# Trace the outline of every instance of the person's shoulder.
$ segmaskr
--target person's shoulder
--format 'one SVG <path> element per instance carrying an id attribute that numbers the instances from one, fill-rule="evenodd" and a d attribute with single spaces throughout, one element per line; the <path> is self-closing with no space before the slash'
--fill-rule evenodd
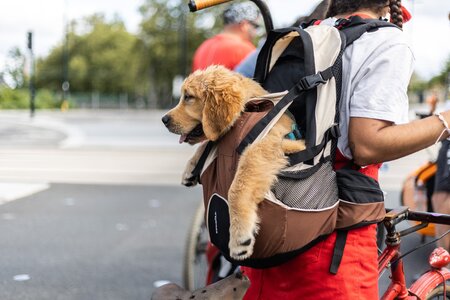
<path id="1" fill-rule="evenodd" d="M 381 27 L 376 30 L 368 32 L 364 34 L 357 40 L 353 43 L 355 49 L 359 49 L 365 53 L 376 53 L 380 55 L 384 54 L 389 55 L 387 52 L 395 52 L 407 54 L 408 53 L 412 54 L 412 49 L 411 42 L 407 36 L 402 30 L 397 27 L 390 27 Z"/>

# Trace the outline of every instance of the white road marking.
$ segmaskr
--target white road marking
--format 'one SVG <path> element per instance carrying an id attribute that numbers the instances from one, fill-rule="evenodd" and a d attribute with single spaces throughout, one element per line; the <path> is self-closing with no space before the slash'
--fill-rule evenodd
<path id="1" fill-rule="evenodd" d="M 14 200 L 32 195 L 32 194 L 40 192 L 49 188 L 49 184 L 45 183 L 22 183 L 4 182 L 0 182 L 0 205 L 1 205 Z"/>

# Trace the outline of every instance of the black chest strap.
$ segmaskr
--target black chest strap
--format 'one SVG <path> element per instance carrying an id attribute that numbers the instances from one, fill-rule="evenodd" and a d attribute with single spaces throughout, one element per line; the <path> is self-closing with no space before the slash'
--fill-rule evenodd
<path id="1" fill-rule="evenodd" d="M 206 161 L 213 147 L 214 143 L 215 142 L 209 141 L 206 146 L 204 150 L 197 163 L 197 164 L 192 172 L 191 177 L 187 180 L 192 181 L 196 179 L 199 183 L 200 181 L 200 176 Z"/>

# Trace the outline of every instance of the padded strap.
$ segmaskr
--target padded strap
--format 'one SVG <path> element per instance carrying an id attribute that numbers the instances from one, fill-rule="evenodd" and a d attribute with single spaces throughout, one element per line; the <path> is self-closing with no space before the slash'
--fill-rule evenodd
<path id="1" fill-rule="evenodd" d="M 348 233 L 348 231 L 344 230 L 337 230 L 336 240 L 331 263 L 329 272 L 335 275 L 336 275 L 342 259 L 346 242 Z"/>
<path id="2" fill-rule="evenodd" d="M 270 31 L 264 44 L 258 56 L 254 76 L 254 80 L 262 84 L 263 84 L 269 72 L 271 58 L 272 54 L 272 50 L 277 41 L 288 34 L 294 31 L 298 33 L 302 41 L 303 48 L 303 52 L 305 57 L 305 68 L 308 74 L 315 73 L 313 46 L 311 38 L 307 32 L 302 29 L 298 27 L 288 27 Z"/>
<path id="3" fill-rule="evenodd" d="M 192 174 L 189 180 L 198 179 L 199 183 L 200 181 L 200 176 L 203 169 L 205 163 L 214 145 L 214 142 L 210 141 L 209 141 L 204 150 L 197 163 L 197 164 L 192 172 Z"/>
<path id="4" fill-rule="evenodd" d="M 269 124 L 277 115 L 280 111 L 301 95 L 301 94 L 305 92 L 301 87 L 297 84 L 261 119 L 247 134 L 241 142 L 236 150 L 240 155 L 244 151 L 246 147 L 255 141 L 259 135 Z"/>
<path id="5" fill-rule="evenodd" d="M 322 141 L 317 145 L 295 153 L 289 155 L 289 165 L 295 165 L 301 162 L 305 162 L 314 159 L 323 149 L 328 142 L 333 139 L 337 139 L 340 135 L 339 126 L 335 125 L 328 129 L 324 134 Z"/>
<path id="6" fill-rule="evenodd" d="M 367 32 L 376 30 L 382 27 L 395 27 L 400 29 L 399 27 L 392 23 L 385 21 L 370 19 L 364 19 L 358 16 L 352 16 L 348 19 L 344 19 L 337 21 L 341 23 L 341 31 L 345 34 L 346 38 L 346 47 L 347 47 L 360 37 L 363 34 Z"/>

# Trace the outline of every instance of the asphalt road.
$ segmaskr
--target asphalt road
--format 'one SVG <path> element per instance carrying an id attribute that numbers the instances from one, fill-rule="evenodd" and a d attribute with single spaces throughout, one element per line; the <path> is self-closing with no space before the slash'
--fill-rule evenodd
<path id="1" fill-rule="evenodd" d="M 53 112 L 39 112 L 34 120 L 27 118 L 26 112 L 0 112 L 0 200 L 0 299 L 13 300 L 31 299 L 35 300 L 46 299 L 82 300 L 149 299 L 157 281 L 164 280 L 180 284 L 184 242 L 192 216 L 201 196 L 199 188 L 187 189 L 178 184 L 182 168 L 192 149 L 183 145 L 178 145 L 176 137 L 168 134 L 159 122 L 162 112 L 112 112 L 76 111 L 68 114 Z M 398 206 L 399 190 L 403 177 L 428 158 L 428 153 L 422 153 L 387 164 L 380 176 L 381 183 L 387 193 L 386 206 L 391 207 Z M 404 258 L 408 282 L 412 280 L 426 269 L 426 259 L 431 250 L 431 245 Z M 420 244 L 420 237 L 414 233 L 403 240 L 404 252 Z M 387 285 L 389 272 L 385 272 L 380 282 L 381 290 Z"/>
<path id="2" fill-rule="evenodd" d="M 103 299 L 113 300 L 150 299 L 156 281 L 163 280 L 181 283 L 181 265 L 186 231 L 200 196 L 199 189 L 194 189 L 187 193 L 185 188 L 170 186 L 69 185 L 65 184 L 52 184 L 48 190 L 0 206 L 0 299 L 22 300 L 77 299 Z"/>

